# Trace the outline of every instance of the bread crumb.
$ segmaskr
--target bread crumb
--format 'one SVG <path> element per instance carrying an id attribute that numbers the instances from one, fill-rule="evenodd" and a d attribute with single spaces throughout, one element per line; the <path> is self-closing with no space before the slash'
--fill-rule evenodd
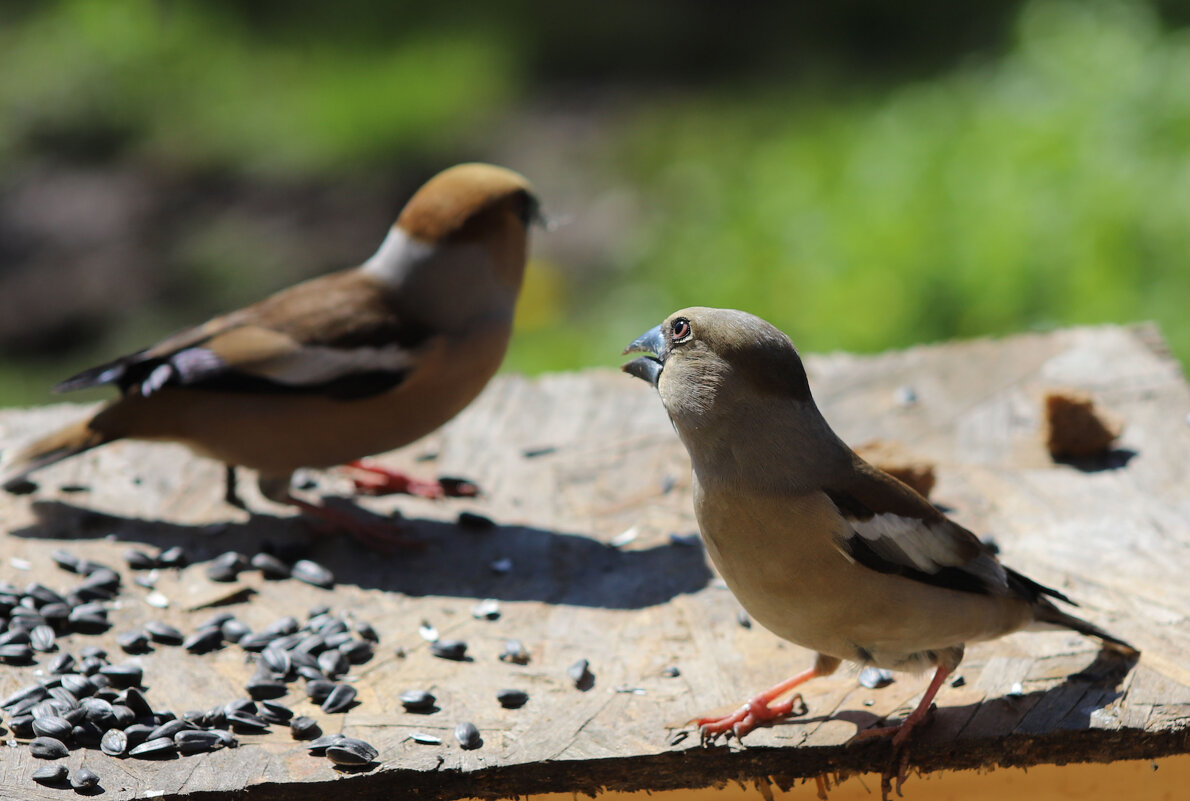
<path id="1" fill-rule="evenodd" d="M 1067 388 L 1047 390 L 1044 400 L 1045 421 L 1043 433 L 1047 448 L 1054 459 L 1062 459 L 1095 456 L 1107 452 L 1123 431 L 1123 422 L 1119 417 L 1104 409 L 1097 408 L 1091 397 L 1083 391 Z"/>

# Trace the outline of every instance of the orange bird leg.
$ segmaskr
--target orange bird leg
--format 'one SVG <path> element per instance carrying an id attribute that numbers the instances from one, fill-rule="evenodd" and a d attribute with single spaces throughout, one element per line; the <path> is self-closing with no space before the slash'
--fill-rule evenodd
<path id="1" fill-rule="evenodd" d="M 882 776 L 882 800 L 887 801 L 893 775 L 897 778 L 896 793 L 901 796 L 901 789 L 906 779 L 908 763 L 908 744 L 914 732 L 929 716 L 933 700 L 947 677 L 952 673 L 954 668 L 940 665 L 937 669 L 917 707 L 898 725 L 866 730 L 857 734 L 853 741 L 892 734 L 893 758 L 892 763 Z"/>
<path id="2" fill-rule="evenodd" d="M 794 695 L 779 704 L 772 704 L 773 700 L 788 691 L 816 677 L 830 674 L 833 670 L 823 671 L 816 665 L 772 687 L 747 701 L 744 705 L 729 715 L 717 718 L 698 718 L 693 722 L 700 727 L 701 736 L 705 740 L 729 731 L 741 738 L 760 724 L 769 722 L 790 715 L 795 704 L 803 700 L 800 693 Z"/>
<path id="3" fill-rule="evenodd" d="M 426 481 L 362 460 L 356 460 L 344 466 L 351 471 L 356 490 L 362 493 L 373 495 L 396 494 L 407 494 L 432 499 L 447 497 L 472 497 L 478 494 L 478 487 L 470 482 L 457 479 L 445 479 Z"/>

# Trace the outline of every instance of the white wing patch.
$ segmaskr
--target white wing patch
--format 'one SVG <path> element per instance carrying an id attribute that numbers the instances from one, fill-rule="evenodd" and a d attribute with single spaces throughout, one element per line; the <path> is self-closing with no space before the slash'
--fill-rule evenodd
<path id="1" fill-rule="evenodd" d="M 865 521 L 853 520 L 849 522 L 854 532 L 868 542 L 872 549 L 882 557 L 932 575 L 945 567 L 961 568 L 981 578 L 991 586 L 1007 589 L 1007 579 L 1004 569 L 995 559 L 983 552 L 973 559 L 966 559 L 963 554 L 968 551 L 965 532 L 955 531 L 949 521 L 927 521 L 917 518 L 888 513 L 876 515 Z"/>

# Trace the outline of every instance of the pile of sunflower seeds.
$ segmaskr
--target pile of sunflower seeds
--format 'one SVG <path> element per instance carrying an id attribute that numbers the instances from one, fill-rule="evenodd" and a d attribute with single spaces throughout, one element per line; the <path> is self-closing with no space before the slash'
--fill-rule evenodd
<path id="1" fill-rule="evenodd" d="M 60 568 L 84 577 L 75 588 L 60 592 L 35 582 L 22 589 L 0 581 L 0 663 L 26 667 L 51 654 L 43 676 L 0 701 L 13 737 L 28 741 L 31 756 L 46 760 L 62 759 L 74 748 L 93 749 L 113 758 L 160 759 L 237 747 L 240 736 L 267 733 L 272 726 L 287 726 L 294 740 L 308 741 L 307 750 L 345 768 L 373 767 L 380 753 L 365 741 L 336 734 L 323 736 L 317 722 L 276 701 L 301 680 L 307 696 L 326 713 L 343 713 L 357 704 L 357 692 L 347 679 L 351 669 L 372 659 L 380 638 L 371 623 L 333 614 L 327 605 L 310 609 L 304 622 L 287 615 L 256 631 L 225 611 L 209 617 L 188 633 L 157 619 L 117 635 L 116 642 L 127 654 L 142 654 L 160 647 L 177 647 L 198 655 L 236 645 L 256 668 L 244 687 L 246 695 L 210 709 L 179 712 L 154 707 L 147 698 L 142 667 L 134 661 L 112 661 L 104 649 L 90 645 L 72 653 L 61 649 L 65 636 L 103 633 L 112 628 L 107 613 L 121 592 L 121 575 L 106 565 L 78 558 L 66 550 L 56 550 L 51 557 Z M 208 574 L 219 564 L 226 574 L 254 568 L 272 578 L 296 578 L 318 586 L 333 587 L 334 578 L 326 568 L 305 559 L 289 564 L 264 553 L 250 559 L 230 551 L 208 564 Z M 50 764 L 33 772 L 33 780 L 44 785 L 90 793 L 101 791 L 99 774 L 85 766 L 71 774 L 64 766 Z M 142 550 L 128 550 L 123 557 L 132 570 L 186 567 L 190 561 L 183 548 L 168 548 L 154 556 Z M 464 641 L 439 639 L 432 626 L 423 624 L 422 636 L 431 641 L 431 652 L 442 659 L 471 661 Z M 407 710 L 428 714 L 438 711 L 433 694 L 422 690 L 405 692 L 400 699 Z M 465 750 L 482 747 L 481 733 L 469 721 L 457 724 L 454 737 Z M 520 641 L 508 640 L 499 660 L 524 665 L 530 656 Z M 496 700 L 508 710 L 524 706 L 530 697 L 522 690 L 502 689 Z M 486 601 L 480 619 L 498 620 L 498 604 Z M 418 734 L 415 741 L 440 744 L 441 738 Z"/>

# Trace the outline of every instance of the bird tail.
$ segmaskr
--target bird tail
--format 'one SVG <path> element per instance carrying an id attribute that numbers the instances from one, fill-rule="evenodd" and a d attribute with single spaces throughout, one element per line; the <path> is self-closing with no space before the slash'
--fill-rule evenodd
<path id="1" fill-rule="evenodd" d="M 1130 657 L 1139 655 L 1139 650 L 1130 644 L 1087 621 L 1064 612 L 1047 602 L 1038 605 L 1036 612 L 1036 621 L 1046 626 L 1055 626 L 1073 630 L 1081 634 L 1101 640 L 1105 648 Z"/>
<path id="2" fill-rule="evenodd" d="M 88 418 L 60 429 L 37 440 L 7 456 L 0 468 L 0 486 L 7 491 L 18 485 L 32 472 L 103 444 L 115 438 L 90 427 L 94 418 Z"/>

